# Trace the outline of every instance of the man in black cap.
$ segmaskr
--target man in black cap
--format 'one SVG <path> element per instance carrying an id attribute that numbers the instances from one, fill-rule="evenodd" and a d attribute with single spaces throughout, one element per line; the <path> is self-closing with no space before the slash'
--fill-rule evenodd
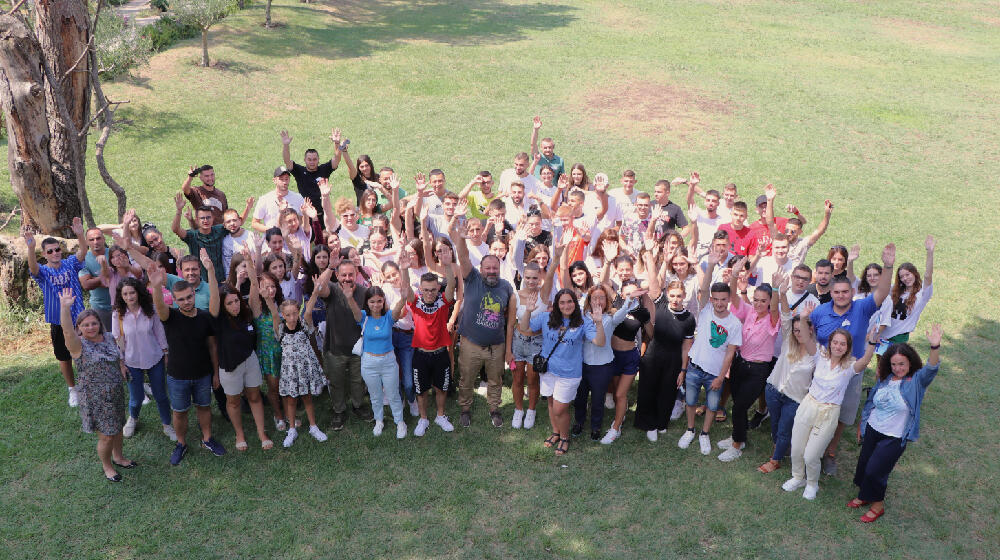
<path id="1" fill-rule="evenodd" d="M 226 195 L 219 189 L 215 187 L 215 172 L 212 166 L 207 164 L 197 168 L 191 167 L 187 176 L 182 185 L 183 194 L 195 209 L 206 206 L 212 209 L 214 224 L 223 224 L 223 214 L 228 208 Z M 201 185 L 192 186 L 192 179 L 197 176 L 200 180 Z"/>
<path id="2" fill-rule="evenodd" d="M 303 196 L 309 199 L 317 212 L 317 221 L 319 225 L 325 224 L 322 207 L 321 195 L 318 185 L 319 179 L 328 179 L 337 168 L 342 156 L 342 150 L 346 145 L 346 141 L 341 144 L 341 132 L 339 128 L 334 128 L 330 137 L 334 145 L 334 157 L 320 165 L 318 150 L 310 148 L 304 152 L 304 165 L 294 162 L 291 157 L 290 150 L 291 137 L 285 129 L 280 132 L 284 165 L 295 179 L 298 192 Z"/>
<path id="3" fill-rule="evenodd" d="M 266 193 L 259 197 L 252 221 L 252 226 L 255 231 L 262 233 L 273 227 L 278 227 L 279 214 L 283 208 L 291 208 L 298 211 L 304 202 L 304 198 L 299 193 L 289 192 L 290 172 L 286 166 L 279 166 L 273 173 L 274 190 Z"/>

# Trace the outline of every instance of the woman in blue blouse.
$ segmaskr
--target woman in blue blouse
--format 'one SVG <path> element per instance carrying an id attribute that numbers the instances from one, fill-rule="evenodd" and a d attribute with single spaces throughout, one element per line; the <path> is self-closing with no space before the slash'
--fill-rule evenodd
<path id="1" fill-rule="evenodd" d="M 934 324 L 927 335 L 930 351 L 927 364 L 923 365 L 917 352 L 907 343 L 890 345 L 879 364 L 876 384 L 870 391 L 862 413 L 861 430 L 864 440 L 853 482 L 859 487 L 858 497 L 848 502 L 847 507 L 856 508 L 870 504 L 870 509 L 859 520 L 870 524 L 884 514 L 884 501 L 888 477 L 903 452 L 908 441 L 916 441 L 919 436 L 920 407 L 926 390 L 937 374 L 939 367 L 939 351 L 942 332 L 940 324 Z"/>
<path id="2" fill-rule="evenodd" d="M 565 288 L 556 293 L 552 312 L 547 316 L 543 314 L 531 315 L 532 311 L 542 302 L 536 295 L 535 301 L 524 301 L 525 310 L 519 319 L 522 330 L 534 332 L 542 331 L 542 350 L 539 355 L 548 360 L 547 371 L 540 375 L 540 395 L 548 398 L 548 407 L 552 433 L 545 441 L 545 447 L 551 447 L 557 444 L 555 455 L 563 455 L 569 450 L 570 422 L 569 405 L 574 399 L 582 377 L 584 342 L 588 341 L 597 346 L 603 346 L 606 339 L 602 320 L 603 308 L 595 303 L 592 307 L 592 317 L 583 317 L 576 295 L 572 289 Z"/>

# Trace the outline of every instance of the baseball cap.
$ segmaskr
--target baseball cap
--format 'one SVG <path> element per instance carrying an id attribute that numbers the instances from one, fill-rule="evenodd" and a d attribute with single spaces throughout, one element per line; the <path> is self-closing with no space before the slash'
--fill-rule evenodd
<path id="1" fill-rule="evenodd" d="M 767 198 L 765 195 L 761 195 L 757 197 L 756 202 L 756 206 L 759 206 L 767 203 Z"/>
<path id="2" fill-rule="evenodd" d="M 274 172 L 274 177 L 278 177 L 285 174 L 290 174 L 289 170 L 284 166 L 283 165 L 278 167 L 277 167 Z"/>

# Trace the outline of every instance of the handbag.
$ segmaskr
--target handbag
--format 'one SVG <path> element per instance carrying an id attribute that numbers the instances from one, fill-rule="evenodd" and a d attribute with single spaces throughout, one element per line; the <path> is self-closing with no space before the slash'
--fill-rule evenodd
<path id="1" fill-rule="evenodd" d="M 555 350 L 563 340 L 563 338 L 568 329 L 565 327 L 561 327 L 558 339 L 556 343 L 550 351 L 547 357 L 543 357 L 540 353 L 535 355 L 532 362 L 534 371 L 538 374 L 547 373 L 548 369 L 548 362 Z"/>
<path id="2" fill-rule="evenodd" d="M 352 349 L 352 354 L 359 356 L 361 356 L 363 352 L 363 344 L 365 328 L 367 323 L 368 317 L 366 317 L 362 325 L 361 330 L 361 335 L 354 345 Z"/>

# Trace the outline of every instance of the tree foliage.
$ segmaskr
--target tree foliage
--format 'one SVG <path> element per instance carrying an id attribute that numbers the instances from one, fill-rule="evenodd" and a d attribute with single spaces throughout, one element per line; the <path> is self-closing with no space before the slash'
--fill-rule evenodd
<path id="1" fill-rule="evenodd" d="M 106 79 L 127 73 L 131 68 L 141 66 L 147 63 L 152 51 L 152 42 L 148 35 L 142 34 L 135 24 L 112 12 L 105 15 L 99 19 L 95 32 L 95 43 L 100 76 Z"/>
<path id="2" fill-rule="evenodd" d="M 233 12 L 238 9 L 236 0 L 174 0 L 171 5 L 172 10 L 180 22 L 194 25 L 200 28 L 202 32 L 202 66 L 209 66 L 209 60 L 207 46 L 207 33 L 210 28 Z"/>

